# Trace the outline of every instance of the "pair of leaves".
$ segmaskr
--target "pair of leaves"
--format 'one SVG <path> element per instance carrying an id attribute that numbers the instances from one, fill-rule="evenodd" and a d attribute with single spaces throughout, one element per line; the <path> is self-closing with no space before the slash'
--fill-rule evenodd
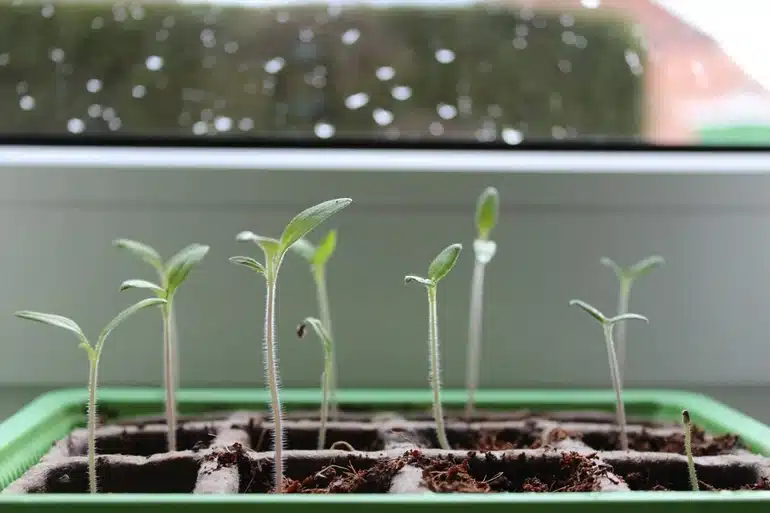
<path id="1" fill-rule="evenodd" d="M 20 318 L 42 323 L 65 329 L 76 335 L 80 342 L 79 346 L 85 349 L 88 353 L 90 358 L 95 357 L 106 339 L 113 330 L 130 316 L 142 309 L 152 306 L 161 305 L 166 303 L 165 299 L 155 297 L 144 299 L 130 306 L 121 312 L 107 324 L 101 332 L 96 347 L 92 346 L 84 333 L 78 324 L 69 318 L 58 315 L 26 310 L 22 311 L 18 311 L 13 314 Z"/>
<path id="2" fill-rule="evenodd" d="M 330 230 L 322 241 L 316 246 L 311 243 L 304 238 L 299 239 L 292 247 L 291 249 L 304 258 L 314 267 L 319 268 L 325 266 L 333 254 L 336 248 L 337 236 L 336 230 Z"/>
<path id="3" fill-rule="evenodd" d="M 660 255 L 654 255 L 641 260 L 625 269 L 621 267 L 611 259 L 607 257 L 603 257 L 599 260 L 601 264 L 613 270 L 619 280 L 624 280 L 633 281 L 666 262 Z"/>
<path id="4" fill-rule="evenodd" d="M 448 246 L 439 253 L 430 264 L 428 270 L 428 277 L 424 278 L 413 275 L 407 275 L 405 278 L 405 283 L 419 283 L 427 287 L 435 287 L 441 279 L 443 279 L 452 269 L 455 265 L 462 249 L 462 244 L 456 243 Z"/>
<path id="5" fill-rule="evenodd" d="M 128 239 L 119 239 L 113 242 L 115 246 L 129 251 L 154 267 L 161 280 L 162 286 L 148 280 L 136 279 L 124 281 L 121 285 L 120 290 L 141 288 L 153 291 L 159 297 L 171 297 L 176 290 L 185 280 L 194 266 L 201 262 L 211 248 L 207 245 L 194 243 L 187 246 L 175 254 L 164 264 L 158 252 L 148 245 Z"/>
<path id="6" fill-rule="evenodd" d="M 497 189 L 493 187 L 487 187 L 478 198 L 475 218 L 478 235 L 478 239 L 487 240 L 492 229 L 496 226 L 499 210 L 499 195 Z"/>
<path id="7" fill-rule="evenodd" d="M 240 232 L 236 237 L 237 242 L 253 242 L 261 247 L 265 255 L 266 265 L 261 263 L 250 257 L 242 256 L 231 257 L 230 262 L 245 266 L 261 274 L 267 276 L 268 269 L 264 266 L 268 265 L 275 268 L 289 248 L 293 246 L 311 231 L 330 217 L 346 207 L 353 201 L 349 198 L 339 198 L 326 201 L 306 209 L 295 216 L 288 224 L 279 239 L 260 236 L 248 231 Z M 336 244 L 336 234 L 334 240 Z"/>
<path id="8" fill-rule="evenodd" d="M 306 327 L 310 326 L 316 334 L 321 342 L 324 352 L 325 359 L 331 357 L 332 345 L 332 341 L 331 337 L 321 321 L 319 319 L 312 317 L 307 317 L 299 326 L 297 330 L 297 334 L 299 338 L 303 338 L 306 332 Z"/>
<path id="9" fill-rule="evenodd" d="M 629 313 L 618 315 L 614 317 L 608 318 L 599 310 L 591 305 L 581 300 L 574 299 L 569 302 L 570 306 L 578 306 L 603 325 L 613 325 L 619 322 L 634 319 L 641 320 L 649 324 L 649 320 L 645 317 L 639 314 Z"/>

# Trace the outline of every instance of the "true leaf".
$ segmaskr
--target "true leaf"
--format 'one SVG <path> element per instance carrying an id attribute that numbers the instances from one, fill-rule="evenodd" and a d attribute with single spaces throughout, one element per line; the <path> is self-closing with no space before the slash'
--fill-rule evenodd
<path id="1" fill-rule="evenodd" d="M 146 244 L 136 241 L 128 239 L 118 239 L 113 241 L 113 245 L 119 248 L 128 250 L 141 259 L 155 268 L 159 273 L 163 273 L 163 263 L 160 254 L 153 248 Z"/>
<path id="2" fill-rule="evenodd" d="M 293 251 L 312 264 L 316 253 L 316 247 L 306 239 L 302 238 L 297 241 L 291 248 L 292 252 Z"/>
<path id="3" fill-rule="evenodd" d="M 244 256 L 235 256 L 229 258 L 229 261 L 233 263 L 247 267 L 263 275 L 266 274 L 264 266 L 253 258 Z"/>
<path id="4" fill-rule="evenodd" d="M 281 250 L 285 251 L 295 243 L 331 216 L 349 205 L 353 201 L 349 198 L 339 198 L 326 201 L 311 207 L 299 213 L 289 222 L 280 238 L 281 246 Z"/>
<path id="5" fill-rule="evenodd" d="M 155 292 L 160 295 L 164 294 L 165 290 L 160 286 L 152 282 L 146 280 L 138 279 L 131 279 L 123 282 L 120 286 L 120 290 L 123 291 L 129 289 L 146 289 L 151 290 Z"/>
<path id="6" fill-rule="evenodd" d="M 449 246 L 442 250 L 431 263 L 428 270 L 428 277 L 432 282 L 436 284 L 449 273 L 454 266 L 462 249 L 462 245 L 457 243 Z"/>
<path id="7" fill-rule="evenodd" d="M 428 279 L 424 278 L 414 275 L 407 275 L 404 279 L 406 284 L 413 283 L 418 283 L 423 285 L 427 287 L 434 287 L 435 283 Z"/>
<path id="8" fill-rule="evenodd" d="M 607 323 L 608 321 L 605 315 L 597 309 L 591 305 L 581 300 L 573 299 L 568 303 L 572 306 L 578 306 L 593 317 L 598 321 L 603 324 Z"/>
<path id="9" fill-rule="evenodd" d="M 487 187 L 478 198 L 476 212 L 476 222 L 478 233 L 478 238 L 483 239 L 487 239 L 491 231 L 496 224 L 499 211 L 499 197 L 497 189 L 493 187 Z"/>
<path id="10" fill-rule="evenodd" d="M 66 329 L 76 335 L 82 343 L 88 344 L 88 340 L 82 330 L 76 322 L 68 318 L 58 315 L 24 310 L 26 311 L 17 311 L 14 315 L 20 318 L 34 321 Z"/>
<path id="11" fill-rule="evenodd" d="M 99 347 L 107 337 L 115 328 L 129 317 L 140 310 L 147 307 L 165 304 L 168 302 L 164 299 L 155 297 L 144 299 L 130 306 L 115 316 L 102 331 L 99 338 Z"/>
<path id="12" fill-rule="evenodd" d="M 173 293 L 178 286 L 184 281 L 193 267 L 201 261 L 209 251 L 209 246 L 195 243 L 186 247 L 170 258 L 166 265 L 166 280 L 169 296 Z"/>
<path id="13" fill-rule="evenodd" d="M 649 324 L 649 320 L 644 316 L 638 314 L 630 313 L 625 314 L 621 314 L 611 318 L 606 321 L 609 324 L 615 324 L 624 321 L 634 319 L 641 320 Z"/>
<path id="14" fill-rule="evenodd" d="M 337 234 L 337 230 L 330 230 L 324 239 L 320 242 L 315 251 L 312 263 L 317 266 L 322 266 L 326 264 L 333 254 L 336 248 Z"/>
<path id="15" fill-rule="evenodd" d="M 325 328 L 319 319 L 312 317 L 308 317 L 303 321 L 303 325 L 308 325 L 313 329 L 320 340 L 326 357 L 329 357 L 332 349 L 332 341 L 327 330 Z M 299 330 L 300 336 L 304 335 L 304 330 Z"/>
<path id="16" fill-rule="evenodd" d="M 651 270 L 663 264 L 665 260 L 660 256 L 654 255 L 640 261 L 635 264 L 628 270 L 628 274 L 635 279 L 647 273 Z"/>

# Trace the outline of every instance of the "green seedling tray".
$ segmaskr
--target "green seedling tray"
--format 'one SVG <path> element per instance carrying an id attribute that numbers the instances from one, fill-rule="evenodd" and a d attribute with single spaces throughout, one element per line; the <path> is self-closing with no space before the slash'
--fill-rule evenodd
<path id="1" fill-rule="evenodd" d="M 770 491 L 686 492 L 636 492 L 447 494 L 405 496 L 384 494 L 283 495 L 261 494 L 227 495 L 159 494 L 54 494 L 0 495 L 0 513 L 57 512 L 170 512 L 176 507 L 185 507 L 185 513 L 284 513 L 297 511 L 358 513 L 364 508 L 369 513 L 404 511 L 451 511 L 539 513 L 585 512 L 614 513 L 700 512 L 766 512 L 770 506 Z M 54 442 L 66 436 L 73 428 L 82 426 L 87 395 L 85 390 L 65 389 L 44 394 L 0 425 L 0 487 L 5 487 L 38 461 Z M 770 427 L 706 396 L 678 391 L 654 390 L 627 390 L 624 395 L 628 415 L 660 421 L 679 422 L 682 409 L 688 409 L 695 423 L 713 434 L 734 433 L 754 452 L 770 455 Z M 477 401 L 480 408 L 495 410 L 527 409 L 532 411 L 581 410 L 614 410 L 614 393 L 610 390 L 564 390 L 542 391 L 520 390 L 487 390 L 478 392 Z M 264 410 L 267 398 L 266 390 L 244 389 L 179 390 L 178 399 L 181 414 L 241 409 Z M 407 411 L 431 407 L 430 390 L 342 390 L 338 397 L 343 406 L 359 409 Z M 160 389 L 132 388 L 106 388 L 99 391 L 99 404 L 102 411 L 116 412 L 122 417 L 163 412 L 163 393 Z M 281 397 L 287 409 L 304 409 L 317 406 L 321 398 L 319 390 L 284 390 Z M 465 391 L 444 391 L 444 403 L 448 409 L 460 408 L 464 403 Z"/>

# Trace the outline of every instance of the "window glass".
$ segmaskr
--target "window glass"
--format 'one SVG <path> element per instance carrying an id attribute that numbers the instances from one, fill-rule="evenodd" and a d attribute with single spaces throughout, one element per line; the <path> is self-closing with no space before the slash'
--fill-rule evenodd
<path id="1" fill-rule="evenodd" d="M 770 10 L 756 2 L 726 14 L 717 0 L 501 0 L 481 2 L 442 1 L 310 1 L 139 2 L 5 1 L 0 6 L 0 136 L 24 134 L 73 138 L 84 135 L 115 136 L 268 139 L 459 142 L 501 143 L 587 141 L 603 144 L 633 141 L 666 145 L 770 142 L 770 99 L 761 74 L 765 59 L 747 44 L 762 36 L 751 35 L 749 21 Z"/>

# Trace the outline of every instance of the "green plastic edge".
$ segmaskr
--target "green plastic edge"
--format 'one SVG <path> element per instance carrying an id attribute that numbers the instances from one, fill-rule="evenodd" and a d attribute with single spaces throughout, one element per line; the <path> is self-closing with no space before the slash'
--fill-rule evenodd
<path id="1" fill-rule="evenodd" d="M 306 507 L 315 511 L 334 511 L 364 505 L 369 509 L 391 510 L 397 507 L 444 510 L 471 507 L 475 510 L 501 510 L 504 505 L 526 506 L 528 511 L 555 511 L 569 505 L 587 511 L 613 511 L 621 505 L 625 512 L 642 510 L 651 506 L 677 504 L 676 511 L 719 511 L 727 505 L 741 506 L 741 511 L 758 511 L 770 502 L 770 491 L 729 491 L 725 492 L 632 492 L 557 494 L 540 494 L 536 493 L 473 495 L 468 494 L 397 496 L 369 494 L 322 496 L 318 495 L 300 495 L 278 496 L 265 494 L 200 496 L 187 494 L 21 495 L 0 495 L 0 511 L 42 511 L 65 507 L 68 511 L 99 510 L 164 510 L 174 504 L 183 504 L 193 511 L 251 511 L 257 503 L 262 511 L 276 511 L 287 506 Z M 770 427 L 706 395 L 676 390 L 637 389 L 624 391 L 624 401 L 628 410 L 657 408 L 671 412 L 687 408 L 695 422 L 711 432 L 735 432 L 755 451 L 770 456 Z M 47 445 L 64 435 L 49 436 L 56 431 L 51 425 L 65 421 L 70 430 L 73 413 L 85 403 L 87 395 L 85 389 L 60 389 L 40 396 L 0 425 L 0 471 L 5 470 L 8 461 L 23 452 L 29 442 L 45 437 Z M 479 407 L 530 408 L 534 410 L 563 409 L 613 409 L 615 393 L 611 390 L 484 390 L 476 393 Z M 430 406 L 431 394 L 429 390 L 358 390 L 339 390 L 338 398 L 341 403 L 379 407 L 392 405 L 422 408 Z M 178 392 L 179 406 L 201 404 L 265 406 L 268 391 L 261 389 L 184 389 Z M 105 388 L 99 391 L 98 402 L 122 404 L 163 404 L 163 390 L 154 388 Z M 287 389 L 282 392 L 282 400 L 288 408 L 319 404 L 321 391 L 315 389 Z M 466 392 L 462 390 L 443 391 L 443 403 L 449 408 L 465 404 Z"/>

